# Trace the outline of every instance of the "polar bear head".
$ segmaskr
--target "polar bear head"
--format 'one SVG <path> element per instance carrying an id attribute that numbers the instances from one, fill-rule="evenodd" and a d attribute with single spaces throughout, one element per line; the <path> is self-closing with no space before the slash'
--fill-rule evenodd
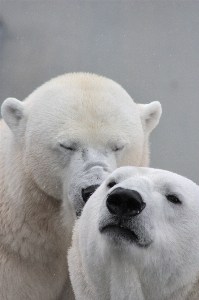
<path id="1" fill-rule="evenodd" d="M 84 277 L 87 282 L 83 285 L 97 294 L 101 294 L 101 299 L 151 299 L 155 300 L 162 299 L 199 299 L 199 283 L 197 289 L 198 293 L 195 297 L 185 298 L 192 288 L 193 284 L 199 279 L 199 187 L 190 180 L 179 175 L 167 171 L 147 168 L 123 167 L 114 171 L 97 190 L 91 197 L 85 206 L 81 217 L 77 222 L 73 238 L 73 245 L 69 253 L 69 263 L 74 290 L 78 293 L 79 289 L 76 284 L 76 278 Z M 74 258 L 81 260 L 75 271 Z M 78 267 L 83 274 L 78 274 Z M 104 287 L 102 292 L 100 285 Z M 94 294 L 90 297 L 95 299 Z M 82 287 L 82 283 L 78 285 Z"/>
<path id="2" fill-rule="evenodd" d="M 161 104 L 155 101 L 148 104 L 135 104 L 131 98 L 123 88 L 112 80 L 92 74 L 84 73 L 72 73 L 55 78 L 41 86 L 22 102 L 13 98 L 6 99 L 2 106 L 2 116 L 9 128 L 12 142 L 13 156 L 18 148 L 23 161 L 25 173 L 29 174 L 39 188 L 47 194 L 57 199 L 69 199 L 75 209 L 78 215 L 85 202 L 99 184 L 118 166 L 129 165 L 144 166 L 148 164 L 148 140 L 150 132 L 155 128 L 159 121 L 161 113 Z"/>

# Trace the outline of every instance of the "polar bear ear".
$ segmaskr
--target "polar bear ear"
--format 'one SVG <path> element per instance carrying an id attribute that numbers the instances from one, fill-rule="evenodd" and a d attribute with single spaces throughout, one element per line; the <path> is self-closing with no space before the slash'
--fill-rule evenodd
<path id="1" fill-rule="evenodd" d="M 11 130 L 11 131 L 15 133 L 21 120 L 24 118 L 24 103 L 14 98 L 7 98 L 3 103 L 1 109 L 1 113 L 4 120 Z"/>
<path id="2" fill-rule="evenodd" d="M 149 133 L 158 125 L 162 112 L 162 108 L 160 102 L 156 101 L 155 101 L 148 104 L 138 104 L 141 119 L 144 130 L 148 133 Z"/>

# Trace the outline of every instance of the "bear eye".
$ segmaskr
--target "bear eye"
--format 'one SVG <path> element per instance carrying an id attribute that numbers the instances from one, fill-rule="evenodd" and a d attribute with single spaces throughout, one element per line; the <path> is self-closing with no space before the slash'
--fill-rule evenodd
<path id="1" fill-rule="evenodd" d="M 115 181 L 112 181 L 108 183 L 107 186 L 109 188 L 111 188 L 117 184 Z"/>
<path id="2" fill-rule="evenodd" d="M 60 147 L 66 150 L 70 151 L 74 151 L 76 149 L 72 146 L 68 146 L 61 144 L 60 143 Z"/>
<path id="3" fill-rule="evenodd" d="M 113 149 L 114 152 L 116 152 L 121 150 L 125 147 L 123 145 L 121 146 L 115 146 Z"/>
<path id="4" fill-rule="evenodd" d="M 181 204 L 182 203 L 176 195 L 170 194 L 168 195 L 166 195 L 166 197 L 168 201 L 173 203 L 176 204 Z"/>

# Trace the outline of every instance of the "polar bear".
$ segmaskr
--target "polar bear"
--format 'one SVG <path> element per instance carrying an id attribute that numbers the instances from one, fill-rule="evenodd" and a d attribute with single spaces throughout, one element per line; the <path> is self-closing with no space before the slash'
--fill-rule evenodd
<path id="1" fill-rule="evenodd" d="M 68 252 L 69 271 L 76 298 L 76 300 L 172 300 L 199 300 L 199 187 L 190 180 L 181 176 L 167 171 L 156 169 L 132 167 L 121 167 L 113 172 L 89 199 L 84 208 L 81 216 L 76 222 L 74 229 L 72 246 Z"/>
<path id="2" fill-rule="evenodd" d="M 148 164 L 148 141 L 150 133 L 158 124 L 161 113 L 161 106 L 159 102 L 152 102 L 148 104 L 136 104 L 120 85 L 109 79 L 94 74 L 84 73 L 73 73 L 63 75 L 53 79 L 37 89 L 22 102 L 13 98 L 9 98 L 4 101 L 1 112 L 3 119 L 0 124 L 0 238 L 0 299 L 7 300 L 35 299 L 39 300 L 50 299 L 73 299 L 67 268 L 67 250 L 71 241 L 72 229 L 76 216 L 80 215 L 82 208 L 89 197 L 103 180 L 118 166 L 129 165 L 144 166 Z"/>

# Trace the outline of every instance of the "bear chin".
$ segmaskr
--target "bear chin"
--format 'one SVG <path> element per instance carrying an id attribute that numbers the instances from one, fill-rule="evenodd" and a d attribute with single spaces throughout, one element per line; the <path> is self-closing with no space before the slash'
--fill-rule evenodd
<path id="1" fill-rule="evenodd" d="M 105 235 L 109 238 L 111 238 L 114 242 L 119 243 L 125 243 L 132 244 L 132 243 L 140 247 L 146 248 L 147 247 L 151 244 L 149 243 L 142 243 L 140 240 L 139 236 L 133 231 L 128 228 L 127 228 L 117 225 L 110 224 L 100 229 L 100 232 Z"/>

